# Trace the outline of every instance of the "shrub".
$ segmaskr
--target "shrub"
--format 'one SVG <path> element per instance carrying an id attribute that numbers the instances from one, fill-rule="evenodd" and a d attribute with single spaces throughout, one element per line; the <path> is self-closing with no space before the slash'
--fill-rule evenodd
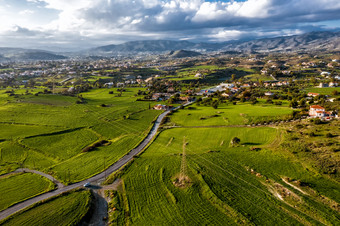
<path id="1" fill-rule="evenodd" d="M 331 138 L 335 136 L 331 133 L 327 133 L 325 136 L 328 138 Z"/>
<path id="2" fill-rule="evenodd" d="M 314 124 L 317 125 L 322 123 L 322 122 L 319 118 L 315 118 L 314 120 Z"/>
<path id="3" fill-rule="evenodd" d="M 231 140 L 231 145 L 234 145 L 232 146 L 237 145 L 240 143 L 240 139 L 237 137 L 233 137 Z"/>

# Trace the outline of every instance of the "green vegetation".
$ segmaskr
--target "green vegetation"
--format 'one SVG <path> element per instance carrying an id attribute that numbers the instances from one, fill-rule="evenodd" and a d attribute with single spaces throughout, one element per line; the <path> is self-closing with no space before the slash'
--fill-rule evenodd
<path id="1" fill-rule="evenodd" d="M 68 183 L 82 180 L 102 171 L 125 154 L 145 137 L 159 111 L 149 109 L 149 102 L 143 101 L 137 101 L 139 89 L 129 88 L 122 92 L 115 89 L 93 89 L 83 93 L 77 97 L 47 94 L 42 93 L 35 95 L 20 89 L 10 93 L 0 90 L 0 103 L 4 103 L 0 107 L 0 132 L 1 137 L 0 144 L 0 175 L 20 167 L 26 167 L 39 170 L 53 175 L 64 183 Z M 99 146 L 87 152 L 82 151 L 87 147 L 101 140 L 109 141 L 104 145 Z"/>
<path id="2" fill-rule="evenodd" d="M 173 225 L 212 224 L 216 225 L 237 224 L 321 224 L 335 224 L 338 220 L 339 215 L 334 208 L 331 203 L 340 201 L 340 194 L 337 190 L 338 184 L 331 180 L 306 170 L 301 164 L 277 150 L 277 146 L 280 142 L 281 133 L 278 129 L 261 127 L 262 128 L 176 128 L 163 131 L 149 148 L 127 169 L 122 177 L 122 187 L 120 191 L 121 202 L 118 206 L 119 211 L 126 214 L 117 214 L 117 221 L 123 221 L 138 225 L 152 224 Z M 299 188 L 302 192 L 284 182 L 283 178 L 290 178 L 288 183 L 293 184 L 298 180 L 311 185 Z M 186 171 L 187 180 L 182 184 L 177 184 L 179 175 Z M 230 146 L 230 142 L 236 135 L 240 140 L 240 144 L 236 147 Z M 183 137 L 185 137 L 185 154 L 183 154 Z"/>
<path id="3" fill-rule="evenodd" d="M 319 94 L 324 95 L 332 95 L 332 92 L 335 90 L 339 92 L 340 92 L 340 87 L 328 87 L 324 88 L 309 88 L 305 89 L 307 93 L 308 92 L 319 93 Z"/>
<path id="4" fill-rule="evenodd" d="M 223 104 L 219 105 L 217 109 L 210 107 L 201 105 L 197 106 L 196 104 L 174 113 L 171 118 L 171 122 L 181 126 L 211 126 L 234 125 L 240 125 L 257 123 L 261 122 L 278 121 L 288 119 L 291 115 L 293 111 L 289 108 L 285 106 L 276 106 L 268 104 L 259 104 L 255 105 L 238 103 L 237 105 L 227 104 Z"/>
<path id="5" fill-rule="evenodd" d="M 0 191 L 1 195 L 0 204 L 0 211 L 5 209 L 14 204 L 20 202 L 37 195 L 54 189 L 54 184 L 50 181 L 42 176 L 30 173 L 20 173 L 18 174 L 13 174 L 6 176 L 0 177 Z"/>
<path id="6" fill-rule="evenodd" d="M 90 191 L 77 191 L 69 193 L 65 193 L 61 195 L 42 202 L 35 205 L 34 206 L 19 212 L 6 219 L 2 222 L 0 224 L 11 225 L 76 225 L 83 219 L 86 214 L 90 209 L 91 204 L 92 196 Z"/>

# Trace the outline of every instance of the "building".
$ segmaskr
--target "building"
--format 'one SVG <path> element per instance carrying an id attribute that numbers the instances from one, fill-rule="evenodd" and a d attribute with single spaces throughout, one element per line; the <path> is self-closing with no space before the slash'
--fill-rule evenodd
<path id="1" fill-rule="evenodd" d="M 165 105 L 158 104 L 153 107 L 155 110 L 169 110 L 169 107 Z"/>
<path id="2" fill-rule="evenodd" d="M 309 115 L 310 117 L 314 117 L 314 118 L 318 117 L 321 118 L 325 116 L 325 108 L 321 107 L 323 106 L 316 105 L 312 105 L 311 107 L 310 105 Z"/>
<path id="3" fill-rule="evenodd" d="M 319 95 L 319 93 L 315 93 L 309 92 L 307 95 L 307 96 L 312 97 L 320 96 Z"/>
<path id="4" fill-rule="evenodd" d="M 326 83 L 320 83 L 318 87 L 321 88 L 325 88 L 330 86 Z"/>
<path id="5" fill-rule="evenodd" d="M 329 85 L 329 87 L 337 87 L 338 85 L 338 83 L 334 82 L 330 82 Z"/>

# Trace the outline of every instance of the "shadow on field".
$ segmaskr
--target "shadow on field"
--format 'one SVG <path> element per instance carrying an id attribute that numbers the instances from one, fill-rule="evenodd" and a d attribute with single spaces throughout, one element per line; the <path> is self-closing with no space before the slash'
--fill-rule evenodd
<path id="1" fill-rule="evenodd" d="M 261 143 L 260 143 L 246 142 L 241 144 L 245 145 L 261 145 Z"/>

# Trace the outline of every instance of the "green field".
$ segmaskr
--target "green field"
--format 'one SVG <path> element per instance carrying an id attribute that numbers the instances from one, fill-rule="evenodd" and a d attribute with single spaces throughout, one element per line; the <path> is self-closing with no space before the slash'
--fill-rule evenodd
<path id="1" fill-rule="evenodd" d="M 37 195 L 54 189 L 54 184 L 50 181 L 42 176 L 30 173 L 21 173 L 19 174 L 14 174 L 2 177 L 0 177 L 0 192 L 1 196 L 0 203 L 0 211 L 5 209 L 14 204 L 22 201 Z"/>
<path id="2" fill-rule="evenodd" d="M 252 81 L 261 81 L 259 80 L 266 81 L 270 81 L 274 79 L 271 76 L 259 74 L 251 74 L 244 77 L 244 78 L 248 79 Z"/>
<path id="3" fill-rule="evenodd" d="M 122 177 L 122 183 L 120 191 L 121 202 L 118 211 L 122 212 L 117 222 L 124 221 L 133 225 L 205 225 L 253 224 L 260 225 L 272 225 L 337 224 L 339 215 L 321 196 L 330 197 L 339 203 L 340 195 L 337 183 L 326 178 L 308 171 L 299 163 L 279 152 L 270 150 L 278 145 L 281 133 L 278 129 L 261 127 L 262 128 L 176 128 L 163 131 L 149 148 L 127 169 Z M 291 181 L 300 180 L 313 185 L 312 187 L 304 188 L 305 194 L 284 182 L 281 178 L 291 178 Z M 182 187 L 176 184 L 182 171 L 188 178 Z M 241 139 L 240 145 L 236 147 L 230 146 L 230 140 L 235 136 Z M 262 147 L 259 151 L 250 150 L 253 147 Z M 182 154 L 185 148 L 185 159 Z"/>
<path id="4" fill-rule="evenodd" d="M 292 109 L 285 106 L 277 106 L 265 104 L 260 103 L 255 105 L 238 103 L 237 105 L 228 104 L 223 104 L 219 105 L 218 109 L 202 105 L 198 106 L 194 104 L 184 109 L 174 113 L 171 118 L 171 122 L 177 125 L 182 126 L 211 126 L 234 125 L 239 125 L 250 124 L 265 121 L 276 120 L 280 120 L 284 119 L 292 114 Z"/>
<path id="5" fill-rule="evenodd" d="M 159 111 L 149 109 L 149 102 L 136 100 L 141 97 L 136 96 L 139 89 L 130 88 L 121 93 L 114 89 L 93 89 L 82 94 L 82 103 L 76 103 L 80 98 L 69 96 L 46 94 L 41 94 L 37 96 L 30 94 L 25 94 L 25 90 L 14 90 L 14 95 L 10 95 L 4 90 L 0 92 L 0 138 L 0 175 L 20 167 L 26 167 L 39 170 L 53 175 L 65 183 L 75 182 L 89 177 L 102 171 L 125 154 L 145 137 Z M 89 152 L 82 152 L 87 147 L 100 140 L 107 140 L 107 145 L 96 148 Z M 42 90 L 35 90 L 35 93 Z M 114 94 L 109 94 L 110 90 Z"/>
<path id="6" fill-rule="evenodd" d="M 317 88 L 313 87 L 315 88 L 308 88 L 304 90 L 308 93 L 309 92 L 318 93 L 322 95 L 331 95 L 334 90 L 338 91 L 339 93 L 340 91 L 340 87 L 331 87 L 321 88 Z"/>
<path id="7" fill-rule="evenodd" d="M 6 220 L 0 223 L 6 225 L 77 225 L 82 219 L 88 211 L 89 211 L 92 197 L 90 191 L 77 191 L 71 193 L 63 194 L 60 196 L 56 197 L 34 206 L 34 208 L 30 208 L 15 214 Z"/>
<path id="8" fill-rule="evenodd" d="M 215 65 L 201 65 L 197 66 L 189 67 L 177 70 L 175 75 L 171 76 L 167 76 L 168 79 L 173 80 L 196 80 L 200 78 L 195 78 L 196 73 L 200 73 L 204 76 L 208 76 L 217 72 L 217 71 L 227 69 L 224 67 L 219 67 Z"/>

